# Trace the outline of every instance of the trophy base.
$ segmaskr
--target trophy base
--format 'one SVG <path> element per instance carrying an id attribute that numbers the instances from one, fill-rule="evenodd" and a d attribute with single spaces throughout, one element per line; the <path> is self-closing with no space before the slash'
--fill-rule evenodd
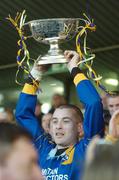
<path id="1" fill-rule="evenodd" d="M 38 66 L 39 65 L 52 64 L 60 64 L 67 63 L 67 61 L 64 56 L 65 55 L 60 55 L 50 56 L 52 55 L 48 56 L 50 55 L 47 55 L 43 56 L 39 56 L 37 59 Z"/>

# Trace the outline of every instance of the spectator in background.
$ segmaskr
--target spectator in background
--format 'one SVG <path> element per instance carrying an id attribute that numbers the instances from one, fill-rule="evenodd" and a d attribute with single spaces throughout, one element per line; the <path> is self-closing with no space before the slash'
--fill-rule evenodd
<path id="1" fill-rule="evenodd" d="M 41 120 L 44 114 L 44 113 L 41 112 L 41 108 L 42 104 L 40 101 L 38 101 L 35 108 L 35 116 L 37 117 L 38 121 L 38 122 L 41 126 Z"/>
<path id="2" fill-rule="evenodd" d="M 109 122 L 111 117 L 107 106 L 107 95 L 104 91 L 101 95 L 102 102 L 103 106 L 103 114 L 105 126 L 105 134 L 107 134 L 109 129 Z"/>
<path id="3" fill-rule="evenodd" d="M 107 96 L 107 106 L 111 116 L 112 116 L 115 111 L 118 110 L 119 110 L 119 91 L 114 91 L 113 90 L 112 95 Z"/>
<path id="4" fill-rule="evenodd" d="M 6 120 L 7 116 L 5 112 L 0 112 L 0 122 L 4 122 L 2 121 L 6 122 L 7 118 Z"/>
<path id="5" fill-rule="evenodd" d="M 87 149 L 87 153 L 85 167 L 83 178 L 83 180 L 118 180 L 119 178 L 119 137 L 119 110 L 116 110 L 113 114 L 109 123 L 109 133 L 106 137 L 105 139 L 101 139 L 98 137 L 96 137 L 92 140 Z"/>
<path id="6" fill-rule="evenodd" d="M 7 108 L 6 106 L 5 111 L 7 118 L 8 122 L 15 122 L 15 117 L 14 116 L 13 109 L 12 109 L 8 107 Z"/>
<path id="7" fill-rule="evenodd" d="M 85 167 L 83 180 L 119 180 L 119 147 L 119 142 L 115 143 L 117 144 L 97 144 L 95 148 L 95 151 L 93 160 Z"/>
<path id="8" fill-rule="evenodd" d="M 102 100 L 103 104 L 104 112 L 105 129 L 105 132 L 107 135 L 109 127 L 109 122 L 113 114 L 116 110 L 119 110 L 119 91 L 114 91 L 110 92 L 113 93 L 108 95 L 103 96 Z"/>
<path id="9" fill-rule="evenodd" d="M 44 130 L 46 134 L 50 134 L 50 127 L 51 129 L 50 125 L 52 117 L 52 114 L 50 113 L 46 114 L 42 117 L 42 127 Z"/>
<path id="10" fill-rule="evenodd" d="M 93 155 L 95 155 L 95 151 L 96 146 L 100 144 L 101 145 L 111 145 L 119 141 L 119 110 L 118 110 L 116 111 L 115 111 L 111 118 L 109 122 L 109 129 L 108 133 L 104 139 L 100 139 L 100 137 L 99 136 L 95 136 L 91 141 L 89 144 L 88 149 L 87 147 L 86 160 L 86 165 L 89 165 L 91 163 L 95 156 Z M 96 149 L 97 151 L 98 149 L 98 148 Z M 100 152 L 100 149 L 99 150 Z"/>
<path id="11" fill-rule="evenodd" d="M 52 118 L 52 114 L 50 113 L 48 113 L 44 115 L 42 119 L 42 124 L 41 125 L 45 133 L 45 135 L 50 142 L 54 142 L 52 135 L 52 123 L 51 122 Z"/>
<path id="12" fill-rule="evenodd" d="M 109 123 L 109 139 L 107 136 L 107 141 L 108 139 L 113 141 L 114 141 L 114 142 L 118 140 L 119 138 L 119 109 L 115 111 L 112 116 Z"/>
<path id="13" fill-rule="evenodd" d="M 12 109 L 7 107 L 8 108 L 3 108 L 3 110 L 4 111 L 0 112 L 0 123 L 1 121 L 4 122 L 2 121 L 7 122 L 5 121 L 12 123 L 14 122 L 15 124 L 15 118 L 14 117 L 13 110 Z"/>
<path id="14" fill-rule="evenodd" d="M 32 142 L 32 138 L 30 134 L 25 130 L 20 127 L 17 126 L 17 125 L 9 123 L 1 122 L 0 125 L 0 180 L 41 180 L 42 178 L 41 173 L 38 167 L 37 162 L 37 154 L 31 142 Z"/>
<path id="15" fill-rule="evenodd" d="M 50 113 L 52 113 L 53 114 L 56 108 L 57 108 L 61 105 L 65 105 L 66 104 L 66 100 L 64 96 L 60 94 L 57 93 L 53 95 L 52 98 L 52 107 L 49 112 Z"/>

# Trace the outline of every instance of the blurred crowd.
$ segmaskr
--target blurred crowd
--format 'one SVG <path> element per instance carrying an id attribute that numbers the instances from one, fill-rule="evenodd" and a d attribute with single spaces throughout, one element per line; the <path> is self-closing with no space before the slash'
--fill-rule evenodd
<path id="1" fill-rule="evenodd" d="M 78 180 L 78 176 L 72 172 L 76 170 L 77 173 L 80 168 L 80 180 L 119 180 L 119 153 L 118 155 L 119 148 L 119 92 L 115 91 L 108 95 L 104 94 L 99 96 L 87 78 L 78 69 L 74 61 L 79 58 L 77 54 L 71 51 L 72 52 L 65 52 L 66 59 L 70 59 L 70 64 L 68 64 L 68 68 L 72 76 L 74 76 L 74 81 L 80 98 L 84 100 L 85 113 L 83 115 L 79 108 L 73 105 L 69 105 L 66 99 L 63 95 L 55 93 L 52 97 L 51 108 L 47 114 L 44 114 L 41 110 L 42 103 L 37 101 L 35 104 L 35 94 L 26 93 L 26 86 L 21 95 L 22 100 L 18 102 L 16 113 L 16 118 L 11 108 L 4 108 L 4 110 L 0 112 L 0 180 L 40 180 L 44 179 L 51 180 Z M 80 155 L 80 167 L 78 167 L 77 151 Z M 68 170 L 68 175 L 62 173 L 70 166 Z M 30 88 L 34 88 L 32 84 L 26 84 Z M 58 168 L 52 167 L 56 162 L 60 163 L 55 165 Z M 86 118 L 93 119 L 91 123 Z M 90 97 L 86 96 L 89 92 Z M 101 101 L 103 105 L 103 109 L 102 110 Z M 70 167 L 71 161 L 73 165 Z M 73 177 L 69 174 L 73 173 Z M 33 112 L 31 109 L 33 105 Z M 93 128 L 94 133 L 91 132 Z M 88 91 L 85 93 L 82 91 Z M 92 128 L 89 132 L 90 127 Z M 97 123 L 99 123 L 97 128 Z M 85 158 L 83 158 L 86 153 Z"/>

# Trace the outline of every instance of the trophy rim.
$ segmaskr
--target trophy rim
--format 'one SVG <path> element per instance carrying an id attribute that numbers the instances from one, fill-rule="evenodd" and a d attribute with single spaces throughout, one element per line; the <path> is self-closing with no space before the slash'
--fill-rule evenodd
<path id="1" fill-rule="evenodd" d="M 36 22 L 35 23 L 39 22 L 48 21 L 71 21 L 75 20 L 78 21 L 82 19 L 80 18 L 48 18 L 44 19 L 38 19 L 29 21 L 23 24 L 26 25 Z"/>

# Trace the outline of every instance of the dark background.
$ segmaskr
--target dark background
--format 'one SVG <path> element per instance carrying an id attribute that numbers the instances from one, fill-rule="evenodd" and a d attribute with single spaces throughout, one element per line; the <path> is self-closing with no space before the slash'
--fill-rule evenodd
<path id="1" fill-rule="evenodd" d="M 17 45 L 18 35 L 14 27 L 13 28 L 6 18 L 9 14 L 14 18 L 17 12 L 22 12 L 25 8 L 27 16 L 26 21 L 37 19 L 56 18 L 83 17 L 83 13 L 86 13 L 89 17 L 93 18 L 97 28 L 96 32 L 92 33 L 89 33 L 87 42 L 89 47 L 95 52 L 96 56 L 94 62 L 94 66 L 97 72 L 103 76 L 103 80 L 108 77 L 115 78 L 119 79 L 119 0 L 71 0 L 11 0 L 1 0 L 0 3 L 0 93 L 5 94 L 6 100 L 10 100 L 14 102 L 17 98 L 12 98 L 17 96 L 18 92 L 21 87 L 15 83 L 15 74 L 17 69 L 16 62 L 16 56 L 18 48 Z M 28 41 L 29 50 L 32 57 L 37 58 L 39 54 L 43 54 L 47 52 L 48 46 L 39 43 L 32 39 Z M 50 76 L 57 78 L 65 83 L 69 77 L 66 71 L 62 71 L 61 68 L 56 71 L 52 72 Z M 68 49 L 75 49 L 75 38 L 71 41 L 63 44 L 61 46 L 63 50 Z"/>

